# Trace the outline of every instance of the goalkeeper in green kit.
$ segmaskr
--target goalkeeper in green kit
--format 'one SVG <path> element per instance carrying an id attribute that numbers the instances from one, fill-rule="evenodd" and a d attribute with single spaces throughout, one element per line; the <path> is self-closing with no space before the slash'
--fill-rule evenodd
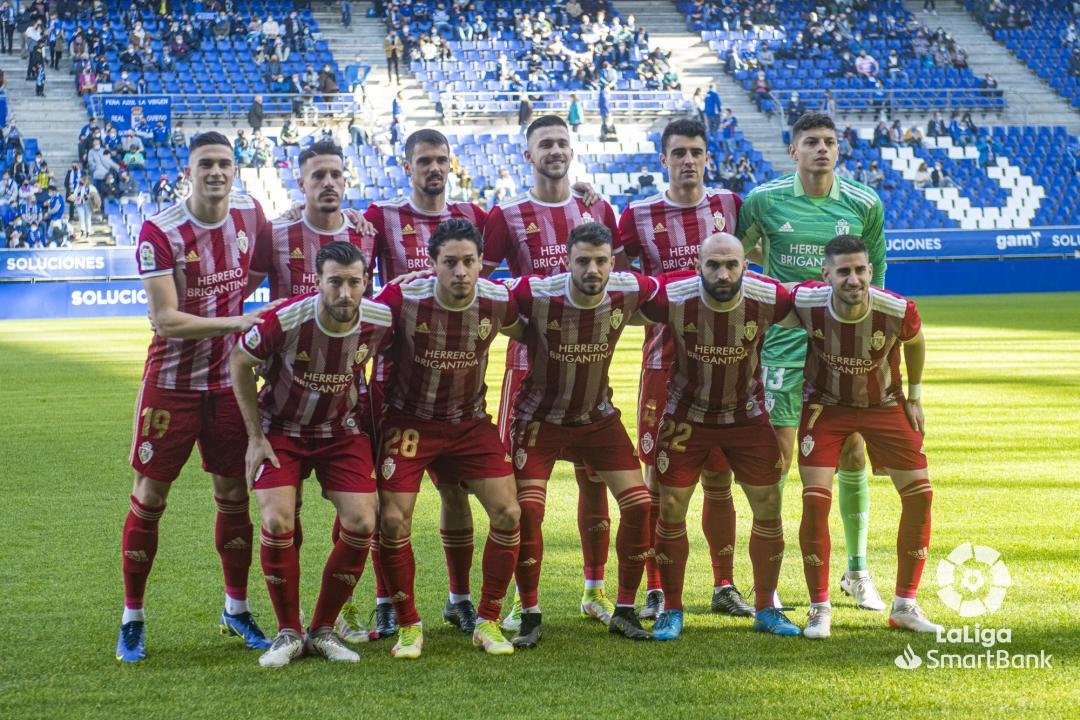
<path id="1" fill-rule="evenodd" d="M 874 285 L 883 287 L 886 267 L 882 204 L 875 190 L 833 173 L 839 155 L 836 125 L 828 115 L 808 112 L 794 124 L 789 152 L 797 171 L 758 186 L 745 197 L 736 228 L 751 261 L 760 261 L 766 275 L 787 283 L 821 279 L 825 245 L 837 235 L 853 235 L 861 238 L 869 252 Z M 869 495 L 864 443 L 857 433 L 846 440 L 839 466 L 839 501 L 847 548 L 848 565 L 840 586 L 863 609 L 880 611 L 886 608 L 871 579 L 866 564 Z M 802 408 L 803 368 L 807 344 L 804 330 L 773 327 L 768 330 L 762 356 L 766 403 L 778 438 L 783 464 L 782 479 L 790 468 Z"/>

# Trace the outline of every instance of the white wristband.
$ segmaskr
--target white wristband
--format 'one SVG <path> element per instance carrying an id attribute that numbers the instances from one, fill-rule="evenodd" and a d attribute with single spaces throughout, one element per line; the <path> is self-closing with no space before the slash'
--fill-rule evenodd
<path id="1" fill-rule="evenodd" d="M 915 384 L 909 382 L 907 398 L 910 401 L 921 401 L 922 383 Z"/>

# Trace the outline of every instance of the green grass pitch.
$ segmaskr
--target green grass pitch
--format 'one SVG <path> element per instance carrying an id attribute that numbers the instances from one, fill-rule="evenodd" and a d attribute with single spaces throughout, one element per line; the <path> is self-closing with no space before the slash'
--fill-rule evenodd
<path id="1" fill-rule="evenodd" d="M 824 717 L 1076 717 L 1080 694 L 1076 664 L 1080 633 L 1080 294 L 928 298 L 921 303 L 929 347 L 924 396 L 928 419 L 927 447 L 935 489 L 934 535 L 920 600 L 931 617 L 951 628 L 966 624 L 1011 629 L 1010 653 L 1049 653 L 1054 667 L 1048 670 L 898 669 L 893 660 L 909 644 L 921 656 L 936 645 L 933 639 L 890 631 L 882 614 L 859 611 L 835 587 L 843 565 L 843 534 L 833 511 L 834 636 L 824 643 L 751 634 L 748 621 L 708 616 L 711 580 L 699 524 L 700 501 L 693 502 L 686 633 L 675 643 L 629 643 L 608 636 L 605 628 L 576 614 L 581 585 L 572 473 L 561 463 L 548 499 L 543 600 L 547 636 L 539 649 L 505 658 L 486 657 L 439 617 L 447 582 L 436 526 L 438 496 L 426 485 L 414 524 L 420 608 L 428 629 L 424 657 L 415 663 L 393 661 L 386 641 L 364 646 L 360 665 L 342 667 L 308 659 L 276 672 L 258 668 L 256 654 L 218 636 L 215 622 L 222 605 L 220 571 L 212 540 L 213 512 L 209 480 L 192 461 L 178 481 L 161 525 L 161 545 L 147 595 L 149 659 L 137 667 L 119 667 L 113 656 L 122 599 L 118 545 L 132 477 L 127 461 L 135 395 L 149 334 L 145 320 L 0 322 L 0 526 L 5 529 L 0 566 L 0 608 L 7 628 L 0 657 L 0 718 L 94 718 L 591 717 L 813 718 Z M 998 612 L 965 621 L 936 598 L 935 565 L 963 541 L 1000 550 L 1014 582 Z M 899 502 L 887 479 L 873 479 L 869 565 L 884 596 L 891 595 Z M 304 511 L 303 604 L 310 611 L 329 542 L 331 511 L 309 483 Z M 794 474 L 786 485 L 784 517 L 788 550 L 779 591 L 801 625 L 807 597 L 797 547 L 801 487 Z M 642 331 L 633 327 L 623 338 L 612 372 L 616 401 L 632 427 Z M 751 582 L 747 545 L 750 515 L 744 498 L 736 491 L 739 526 L 735 579 L 746 590 Z M 253 608 L 268 631 L 275 625 L 256 556 L 250 585 Z M 502 363 L 500 343 L 488 375 L 494 405 Z M 366 574 L 357 593 L 369 607 L 373 581 Z M 479 552 L 486 526 L 476 503 Z M 982 653 L 978 645 L 953 646 L 950 652 Z M 614 558 L 608 568 L 610 592 L 614 592 Z M 479 556 L 472 577 L 479 589 Z"/>

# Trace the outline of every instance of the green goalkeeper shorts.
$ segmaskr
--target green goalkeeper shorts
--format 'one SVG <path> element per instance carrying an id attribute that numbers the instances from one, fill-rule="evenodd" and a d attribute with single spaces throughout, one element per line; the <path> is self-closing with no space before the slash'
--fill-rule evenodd
<path id="1" fill-rule="evenodd" d="M 801 413 L 803 382 L 803 369 L 799 367 L 791 368 L 762 366 L 762 373 L 766 408 L 770 414 L 773 427 L 798 427 Z"/>

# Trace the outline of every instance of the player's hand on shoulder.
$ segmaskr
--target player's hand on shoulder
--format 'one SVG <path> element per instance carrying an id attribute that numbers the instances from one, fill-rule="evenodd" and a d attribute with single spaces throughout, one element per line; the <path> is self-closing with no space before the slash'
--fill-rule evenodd
<path id="1" fill-rule="evenodd" d="M 374 236 L 376 232 L 375 226 L 363 216 L 364 215 L 353 208 L 342 209 L 344 215 L 348 221 L 357 231 L 361 236 Z"/>
<path id="2" fill-rule="evenodd" d="M 433 270 L 429 268 L 428 269 L 418 270 L 398 276 L 386 282 L 384 286 L 399 285 L 410 282 L 415 279 L 433 276 L 435 274 Z"/>
<path id="3" fill-rule="evenodd" d="M 262 324 L 263 320 L 261 316 L 277 308 L 287 302 L 288 298 L 279 298 L 243 315 L 238 318 L 240 326 L 236 329 L 240 332 L 245 332 L 255 325 Z"/>
<path id="4" fill-rule="evenodd" d="M 258 438 L 253 437 L 249 439 L 245 457 L 245 473 L 248 489 L 251 490 L 264 462 L 268 461 L 276 468 L 280 468 L 280 463 L 269 442 L 268 438 L 261 433 Z"/>
<path id="5" fill-rule="evenodd" d="M 924 410 L 920 400 L 906 399 L 904 405 L 905 413 L 913 429 L 920 433 L 921 435 L 925 435 L 925 421 Z"/>
<path id="6" fill-rule="evenodd" d="M 295 203 L 292 207 L 283 214 L 283 217 L 290 222 L 298 220 L 302 217 L 305 205 L 302 203 Z"/>
<path id="7" fill-rule="evenodd" d="M 593 185 L 584 181 L 580 181 L 573 184 L 571 187 L 573 193 L 582 197 L 584 203 L 589 206 L 593 205 L 601 199 Z"/>

